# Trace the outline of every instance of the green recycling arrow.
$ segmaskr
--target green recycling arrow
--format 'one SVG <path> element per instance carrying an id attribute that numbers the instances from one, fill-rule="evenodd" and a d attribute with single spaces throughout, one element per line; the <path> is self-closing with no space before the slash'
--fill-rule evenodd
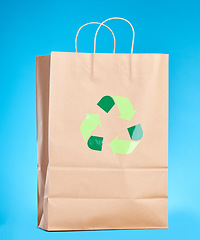
<path id="1" fill-rule="evenodd" d="M 121 118 L 127 120 L 131 120 L 133 116 L 136 111 L 137 110 L 134 110 L 132 105 L 129 99 L 125 97 L 117 96 L 105 96 L 101 98 L 101 100 L 96 104 L 101 108 L 107 113 L 110 111 L 115 104 L 116 103 L 120 112 L 120 114 L 119 118 Z"/>
<path id="2" fill-rule="evenodd" d="M 108 96 L 105 96 L 103 97 L 101 99 L 97 104 L 100 108 L 102 108 L 107 114 L 115 104 L 115 103 L 112 97 Z"/>
<path id="3" fill-rule="evenodd" d="M 117 96 L 112 96 L 105 95 L 107 96 L 102 97 L 98 103 L 97 104 L 99 107 L 107 113 L 113 108 L 115 104 L 117 105 L 120 113 L 119 119 L 120 118 L 130 121 L 136 111 L 137 110 L 134 110 L 132 105 L 129 99 L 125 97 Z M 87 115 L 83 122 L 82 123 L 80 129 L 84 139 L 90 149 L 98 151 L 102 151 L 103 139 L 103 137 L 95 136 L 91 136 L 92 133 L 98 125 L 102 126 L 101 125 L 100 119 L 98 114 L 85 114 Z M 130 141 L 119 139 L 118 135 L 110 144 L 109 144 L 114 154 L 118 153 L 119 154 L 130 154 L 136 147 L 139 143 L 141 141 L 137 141 L 140 140 L 143 136 L 143 132 L 142 128 L 140 124 L 138 124 L 127 128 L 127 129 L 131 139 L 135 141 Z"/>
<path id="4" fill-rule="evenodd" d="M 98 114 L 85 114 L 87 115 L 83 122 L 82 123 L 80 129 L 82 134 L 85 141 L 86 142 L 91 134 L 99 124 L 101 127 L 101 124 L 100 119 Z"/>
<path id="5" fill-rule="evenodd" d="M 104 137 L 92 136 L 88 139 L 88 140 L 87 144 L 89 148 L 93 150 L 100 151 L 102 150 L 103 138 Z"/>
<path id="6" fill-rule="evenodd" d="M 141 139 L 143 136 L 143 132 L 142 128 L 140 124 L 136 124 L 138 125 L 135 125 L 131 127 L 127 128 L 131 139 L 136 141 Z"/>
<path id="7" fill-rule="evenodd" d="M 112 97 L 114 98 L 116 105 L 117 103 L 118 108 L 120 112 L 120 116 L 118 117 L 126 120 L 131 120 L 133 116 L 136 111 L 137 110 L 134 110 L 132 105 L 129 99 L 125 97 L 115 96 Z"/>
<path id="8" fill-rule="evenodd" d="M 113 141 L 109 144 L 114 154 L 118 153 L 119 154 L 130 154 L 136 147 L 139 143 L 140 141 L 135 142 L 119 139 L 118 135 Z"/>

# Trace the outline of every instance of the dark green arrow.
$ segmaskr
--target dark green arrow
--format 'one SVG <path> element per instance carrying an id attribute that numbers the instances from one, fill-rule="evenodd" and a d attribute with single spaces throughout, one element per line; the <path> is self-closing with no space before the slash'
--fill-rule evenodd
<path id="1" fill-rule="evenodd" d="M 108 96 L 105 96 L 103 97 L 101 99 L 97 104 L 100 108 L 102 108 L 107 114 L 115 104 L 115 103 L 112 97 Z"/>
<path id="2" fill-rule="evenodd" d="M 92 136 L 88 139 L 88 140 L 87 144 L 90 149 L 100 151 L 102 150 L 103 138 L 104 137 Z"/>
<path id="3" fill-rule="evenodd" d="M 139 123 L 138 125 L 134 125 L 134 126 L 128 128 L 128 131 L 131 139 L 136 141 L 141 139 L 143 135 L 143 131 L 141 126 Z"/>

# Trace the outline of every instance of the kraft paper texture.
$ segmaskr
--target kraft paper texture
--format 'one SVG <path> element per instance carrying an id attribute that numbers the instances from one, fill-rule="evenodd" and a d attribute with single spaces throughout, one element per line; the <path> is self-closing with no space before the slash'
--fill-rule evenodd
<path id="1" fill-rule="evenodd" d="M 50 56 L 37 57 L 37 133 L 38 155 L 38 227 L 49 231 L 70 230 L 128 229 L 167 228 L 168 224 L 168 54 L 132 54 L 74 53 L 52 52 Z M 130 140 L 127 128 L 137 124 L 141 124 L 143 136 L 140 142 L 131 154 L 114 154 L 109 144 L 118 135 L 119 139 Z M 107 114 L 97 104 L 103 96 L 120 96 L 128 98 L 136 111 L 130 122 L 119 118 L 120 113 L 116 104 Z M 98 114 L 101 122 L 91 135 L 103 137 L 102 151 L 96 151 L 89 148 L 80 131 L 80 127 L 87 114 Z"/>

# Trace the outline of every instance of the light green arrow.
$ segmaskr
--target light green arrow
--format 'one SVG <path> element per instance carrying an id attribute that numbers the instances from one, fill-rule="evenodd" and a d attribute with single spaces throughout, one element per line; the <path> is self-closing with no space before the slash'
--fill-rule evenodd
<path id="1" fill-rule="evenodd" d="M 113 141 L 109 144 L 114 154 L 118 153 L 119 154 L 130 154 L 136 147 L 139 143 L 140 141 L 135 142 L 124 140 L 119 139 L 118 135 Z"/>
<path id="2" fill-rule="evenodd" d="M 136 111 L 137 110 L 134 110 L 132 105 L 128 98 L 124 97 L 116 96 L 111 96 L 114 98 L 115 102 L 117 105 L 120 112 L 120 114 L 119 118 L 121 118 L 127 120 L 131 120 L 133 116 Z"/>
<path id="3" fill-rule="evenodd" d="M 101 124 L 100 119 L 98 114 L 85 114 L 87 115 L 83 122 L 82 123 L 80 129 L 82 134 L 85 141 L 87 141 L 87 140 L 91 134 L 99 124 L 101 127 Z"/>

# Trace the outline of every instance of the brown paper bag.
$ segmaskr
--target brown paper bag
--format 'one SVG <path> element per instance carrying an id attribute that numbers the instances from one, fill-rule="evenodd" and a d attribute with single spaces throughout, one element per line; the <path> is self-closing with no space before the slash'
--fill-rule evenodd
<path id="1" fill-rule="evenodd" d="M 168 54 L 132 54 L 133 48 L 132 44 L 131 54 L 77 53 L 77 48 L 75 53 L 59 52 L 52 52 L 50 56 L 37 57 L 37 132 L 38 154 L 38 227 L 49 231 L 70 230 L 126 229 L 153 228 L 168 228 Z"/>

